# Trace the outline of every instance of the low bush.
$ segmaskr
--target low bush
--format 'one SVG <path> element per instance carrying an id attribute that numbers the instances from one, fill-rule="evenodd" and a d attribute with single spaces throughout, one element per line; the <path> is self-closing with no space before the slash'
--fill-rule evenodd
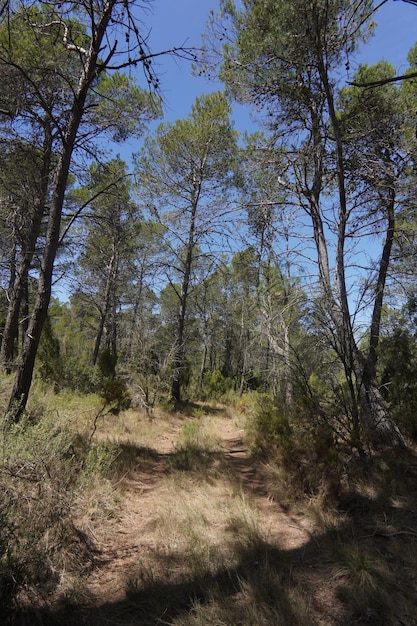
<path id="1" fill-rule="evenodd" d="M 287 473 L 285 480 L 304 493 L 315 493 L 323 489 L 324 483 L 329 493 L 338 493 L 343 470 L 343 449 L 342 442 L 338 441 L 335 432 L 322 416 L 312 410 L 306 411 L 304 405 L 302 411 L 297 412 L 296 406 L 291 414 L 286 407 L 281 407 L 271 395 L 257 392 L 250 394 L 250 402 L 245 411 L 247 417 L 246 424 L 247 440 L 253 456 L 280 468 L 281 479 Z"/>
<path id="2" fill-rule="evenodd" d="M 121 478 L 136 462 L 137 446 L 104 442 L 92 443 L 87 438 L 69 427 L 66 418 L 54 411 L 41 413 L 29 413 L 17 424 L 4 423 L 0 438 L 0 619 L 13 623 L 15 610 L 21 610 L 24 605 L 40 606 L 46 602 L 50 606 L 63 603 L 80 594 L 83 573 L 94 561 L 95 545 L 88 532 L 90 515 L 99 516 L 101 508 L 113 511 L 115 507 L 111 481 Z"/>
<path id="3" fill-rule="evenodd" d="M 14 425 L 4 425 L 1 444 L 2 454 L 0 466 L 0 604 L 5 612 L 9 610 L 22 592 L 30 598 L 57 590 L 60 583 L 59 572 L 65 570 L 77 571 L 80 563 L 84 559 L 79 558 L 80 542 L 74 542 L 75 528 L 71 520 L 71 508 L 73 500 L 73 489 L 82 467 L 83 459 L 75 457 L 74 436 L 64 425 L 55 424 L 56 418 L 44 418 L 35 424 L 26 418 Z"/>
<path id="4" fill-rule="evenodd" d="M 226 377 L 218 370 L 214 370 L 205 372 L 203 380 L 203 389 L 205 398 L 210 399 L 217 400 L 221 398 L 229 391 L 233 388 L 233 383 L 232 379 Z"/>
<path id="5" fill-rule="evenodd" d="M 247 427 L 249 442 L 252 452 L 256 456 L 267 456 L 279 446 L 284 449 L 289 447 L 292 443 L 292 433 L 288 419 L 278 407 L 271 395 L 259 393 L 253 393 L 251 397 L 251 405 L 247 413 L 248 416 Z"/>

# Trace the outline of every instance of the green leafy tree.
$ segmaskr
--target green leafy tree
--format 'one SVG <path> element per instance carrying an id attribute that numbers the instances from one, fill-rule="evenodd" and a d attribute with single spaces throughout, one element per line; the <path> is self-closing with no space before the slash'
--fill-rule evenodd
<path id="1" fill-rule="evenodd" d="M 220 75 L 230 92 L 240 101 L 254 103 L 266 113 L 271 138 L 268 147 L 276 168 L 277 177 L 309 221 L 310 233 L 305 228 L 299 234 L 305 239 L 309 234 L 314 245 L 321 306 L 321 322 L 340 361 L 349 392 L 352 423 L 352 444 L 362 450 L 362 428 L 372 431 L 378 440 L 393 444 L 403 444 L 403 440 L 384 403 L 375 378 L 373 344 L 366 352 L 359 346 L 354 325 L 356 312 L 352 312 L 353 259 L 365 238 L 357 225 L 365 222 L 368 227 L 367 236 L 371 235 L 371 203 L 375 208 L 382 199 L 389 222 L 390 189 L 386 187 L 383 200 L 376 192 L 363 211 L 361 201 L 362 181 L 357 177 L 359 188 L 355 186 L 348 161 L 350 144 L 337 105 L 340 88 L 336 81 L 337 73 L 359 44 L 370 35 L 374 8 L 372 2 L 334 2 L 330 0 L 283 2 L 244 0 L 238 9 L 234 2 L 227 0 L 221 4 L 224 19 L 229 20 L 230 41 L 223 46 L 223 63 Z M 373 330 L 379 323 L 379 304 L 383 296 L 389 252 L 382 241 L 382 252 L 373 258 L 370 269 L 376 265 L 375 306 L 371 312 L 371 323 Z M 381 157 L 377 164 L 379 177 L 384 178 L 387 172 Z M 385 125 L 379 127 L 388 142 L 392 127 Z M 369 147 L 374 131 L 368 124 L 363 130 L 369 141 Z M 311 259 L 311 252 L 306 248 L 302 253 Z"/>
<path id="2" fill-rule="evenodd" d="M 97 362 L 101 346 L 105 337 L 105 348 L 112 359 L 116 362 L 118 353 L 117 342 L 117 316 L 123 297 L 123 291 L 131 279 L 134 270 L 130 262 L 135 250 L 135 223 L 138 218 L 135 205 L 130 198 L 130 182 L 126 164 L 118 159 L 101 165 L 91 165 L 89 174 L 90 180 L 82 192 L 93 198 L 89 203 L 89 211 L 84 216 L 83 220 L 85 235 L 85 243 L 76 263 L 79 285 L 78 294 L 82 294 L 87 307 L 96 311 L 97 317 L 97 328 L 91 359 L 93 367 Z"/>
<path id="3" fill-rule="evenodd" d="M 157 88 L 157 81 L 150 62 L 150 53 L 137 25 L 136 3 L 125 3 L 118 0 L 111 0 L 104 4 L 92 4 L 87 2 L 45 3 L 10 2 L 7 11 L 2 12 L 0 28 L 3 35 L 0 50 L 0 62 L 7 79 L 11 85 L 15 78 L 18 87 L 1 107 L 14 124 L 21 118 L 20 132 L 27 133 L 28 126 L 25 122 L 29 102 L 37 120 L 43 121 L 54 133 L 54 169 L 49 190 L 48 213 L 43 252 L 40 256 L 37 293 L 25 336 L 9 405 L 9 416 L 17 422 L 25 408 L 31 384 L 36 355 L 50 300 L 55 260 L 61 240 L 62 217 L 71 167 L 76 154 L 85 149 L 90 150 L 92 139 L 103 131 L 103 127 L 97 128 L 96 106 L 108 110 L 110 98 L 104 106 L 101 99 L 109 93 L 115 102 L 120 95 L 126 100 L 126 84 L 106 77 L 119 69 L 141 63 L 149 84 Z M 150 107 L 151 101 L 138 93 L 140 101 L 129 97 L 130 114 L 135 102 L 136 120 L 155 115 L 155 108 Z M 115 117 L 105 116 L 104 131 L 120 135 L 120 121 L 126 122 L 126 116 L 119 116 L 122 108 L 115 106 Z M 57 99 L 48 100 L 43 97 L 44 73 L 51 83 L 54 77 L 55 88 L 52 92 L 61 104 L 57 112 L 53 107 Z M 22 30 L 28 44 L 15 46 L 15 39 Z M 120 46 L 115 33 L 124 30 L 126 46 Z M 65 89 L 56 89 L 56 76 L 61 78 Z M 37 49 L 47 52 L 42 63 Z M 100 80 L 107 78 L 112 84 L 100 84 Z"/>
<path id="4" fill-rule="evenodd" d="M 228 209 L 227 201 L 231 188 L 236 184 L 235 171 L 237 148 L 237 133 L 233 129 L 230 119 L 230 106 L 224 95 L 220 92 L 197 98 L 189 117 L 174 124 L 161 124 L 153 137 L 149 138 L 135 160 L 139 198 L 152 210 L 152 215 L 164 225 L 169 249 L 167 268 L 172 277 L 170 281 L 177 295 L 178 303 L 174 340 L 171 395 L 174 401 L 180 401 L 181 375 L 186 350 L 185 341 L 185 323 L 190 290 L 198 281 L 199 255 L 210 256 L 209 244 L 213 242 L 215 229 L 218 239 L 225 230 L 224 216 Z"/>

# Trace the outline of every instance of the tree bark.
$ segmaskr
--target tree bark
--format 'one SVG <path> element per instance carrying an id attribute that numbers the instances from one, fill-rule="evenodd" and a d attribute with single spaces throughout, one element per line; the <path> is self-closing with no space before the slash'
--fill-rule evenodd
<path id="1" fill-rule="evenodd" d="M 368 358 L 364 357 L 356 342 L 351 320 L 345 274 L 345 257 L 346 228 L 348 217 L 345 180 L 343 141 L 338 117 L 337 117 L 333 91 L 322 54 L 323 46 L 318 35 L 318 48 L 319 70 L 326 96 L 335 144 L 336 160 L 336 170 L 339 200 L 339 210 L 336 265 L 340 307 L 331 306 L 329 310 L 334 312 L 333 316 L 342 352 L 343 364 L 348 374 L 353 372 L 356 380 L 356 385 L 360 424 L 368 431 L 375 442 L 391 445 L 405 445 L 399 429 L 393 421 L 377 385 L 376 378 L 377 347 L 379 338 L 382 304 L 395 227 L 394 214 L 394 197 L 391 192 L 389 200 L 387 236 L 381 257 L 373 313 L 371 321 L 371 335 Z M 357 399 L 352 397 L 353 404 Z"/>
<path id="2" fill-rule="evenodd" d="M 110 317 L 114 318 L 111 311 L 112 307 L 112 293 L 114 293 L 117 281 L 119 258 L 118 251 L 114 249 L 109 263 L 103 304 L 100 317 L 99 326 L 96 334 L 96 338 L 91 363 L 94 366 L 97 362 L 105 327 Z M 115 336 L 116 332 L 113 328 L 114 339 L 111 346 L 107 346 L 110 348 L 110 352 L 116 356 L 116 345 Z M 115 324 L 115 319 L 110 321 L 111 325 Z"/>
<path id="3" fill-rule="evenodd" d="M 56 169 L 44 251 L 40 266 L 37 295 L 28 329 L 25 335 L 16 375 L 8 407 L 8 418 L 15 423 L 19 421 L 26 407 L 33 376 L 34 365 L 42 331 L 47 315 L 51 294 L 54 263 L 59 243 L 61 219 L 66 187 L 68 179 L 70 165 L 79 127 L 83 117 L 86 100 L 90 86 L 105 66 L 98 67 L 98 58 L 105 33 L 117 0 L 108 0 L 104 7 L 99 20 L 94 28 L 89 49 L 86 56 L 84 67 L 74 99 L 62 143 Z"/>
<path id="4" fill-rule="evenodd" d="M 12 285 L 11 291 L 0 351 L 0 364 L 10 373 L 14 354 L 14 343 L 18 334 L 19 318 L 22 302 L 28 290 L 28 276 L 41 228 L 42 220 L 45 210 L 51 167 L 52 145 L 52 135 L 49 118 L 44 124 L 43 158 L 40 176 L 40 188 L 38 201 L 31 219 L 21 260 Z"/>
<path id="5" fill-rule="evenodd" d="M 173 361 L 173 367 L 171 393 L 172 400 L 176 403 L 181 401 L 181 371 L 184 359 L 184 337 L 186 313 L 192 266 L 195 241 L 195 237 L 196 219 L 200 189 L 200 183 L 196 181 L 196 187 L 193 193 L 190 221 L 188 232 L 188 238 L 180 296 L 179 311 L 178 316 Z"/>

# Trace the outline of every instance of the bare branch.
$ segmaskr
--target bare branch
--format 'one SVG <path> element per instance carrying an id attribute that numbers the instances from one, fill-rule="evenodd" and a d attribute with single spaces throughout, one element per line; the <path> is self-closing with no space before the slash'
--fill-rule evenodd
<path id="1" fill-rule="evenodd" d="M 417 71 L 393 77 L 363 83 L 349 82 L 349 84 L 353 86 L 358 87 L 368 88 L 378 86 L 382 86 L 390 83 L 413 79 L 413 78 L 417 78 Z M 405 1 L 412 1 L 410 0 L 402 0 Z"/>
<path id="2" fill-rule="evenodd" d="M 30 23 L 33 28 L 48 28 L 55 25 L 62 26 L 64 27 L 64 33 L 62 41 L 67 50 L 76 51 L 81 54 L 85 56 L 89 53 L 86 49 L 73 43 L 69 43 L 68 39 L 69 29 L 68 25 L 62 20 L 54 20 L 50 22 L 45 24 Z"/>

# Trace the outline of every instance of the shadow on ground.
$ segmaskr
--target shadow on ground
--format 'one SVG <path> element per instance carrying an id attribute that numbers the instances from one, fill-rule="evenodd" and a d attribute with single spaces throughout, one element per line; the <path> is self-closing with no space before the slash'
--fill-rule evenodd
<path id="1" fill-rule="evenodd" d="M 404 463 L 394 456 L 382 458 L 379 473 L 373 469 L 372 492 L 347 490 L 339 501 L 339 512 L 343 517 L 343 524 L 330 524 L 312 537 L 300 548 L 283 550 L 254 536 L 250 545 L 240 542 L 237 535 L 233 553 L 233 563 L 216 571 L 187 577 L 178 566 L 173 569 L 172 579 L 158 578 L 157 574 L 139 577 L 132 572 L 125 600 L 109 604 L 105 598 L 90 605 L 87 597 L 82 603 L 30 610 L 18 608 L 3 617 L 2 624 L 20 626 L 132 626 L 136 625 L 149 626 L 161 624 L 228 626 L 386 626 L 412 626 L 417 624 L 417 508 L 416 460 L 413 456 L 408 459 L 409 472 L 404 474 Z M 267 496 L 259 473 L 251 460 L 232 451 L 226 453 L 193 451 L 193 457 L 185 461 L 178 452 L 162 455 L 151 450 L 141 450 L 137 457 L 135 471 L 154 482 L 163 473 L 180 470 L 186 472 L 208 472 L 226 461 L 232 479 L 239 482 L 248 496 Z M 177 559 L 180 567 L 181 553 Z"/>

